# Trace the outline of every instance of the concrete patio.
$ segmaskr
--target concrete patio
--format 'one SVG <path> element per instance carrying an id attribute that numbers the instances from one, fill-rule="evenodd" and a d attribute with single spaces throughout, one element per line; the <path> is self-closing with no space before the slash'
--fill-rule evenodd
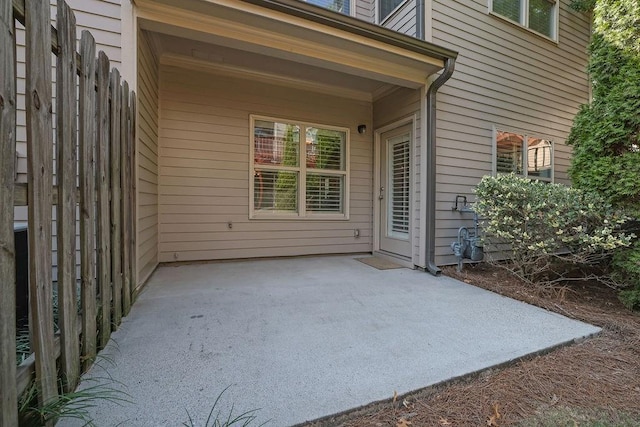
<path id="1" fill-rule="evenodd" d="M 118 331 L 113 334 L 114 343 L 104 350 L 114 365 L 102 362 L 88 373 L 87 378 L 111 376 L 117 383 L 110 384 L 131 395 L 132 404 L 117 405 L 102 400 L 91 412 L 97 426 L 176 426 L 188 420 L 187 410 L 197 425 L 203 425 L 217 395 L 230 385 L 219 404 L 225 415 L 233 404 L 235 414 L 258 408 L 257 421 L 272 420 L 266 425 L 285 426 L 311 420 L 391 397 L 395 391 L 402 394 L 597 333 L 600 329 L 445 277 L 436 278 L 423 272 L 406 269 L 377 270 L 356 260 L 352 255 L 166 266 L 157 270 Z"/>

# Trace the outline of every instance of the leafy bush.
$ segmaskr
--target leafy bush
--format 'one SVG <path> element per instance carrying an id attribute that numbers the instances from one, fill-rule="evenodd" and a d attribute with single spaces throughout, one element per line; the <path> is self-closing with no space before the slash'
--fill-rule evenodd
<path id="1" fill-rule="evenodd" d="M 610 260 L 614 250 L 629 246 L 634 235 L 625 232 L 620 228 L 627 220 L 615 212 L 610 205 L 597 195 L 558 184 L 551 184 L 523 178 L 511 174 L 483 178 L 476 189 L 476 210 L 483 223 L 485 249 L 488 253 L 489 261 L 494 261 L 510 257 L 511 263 L 498 263 L 529 284 L 548 285 L 567 280 L 597 279 L 612 286 L 618 285 L 614 279 L 600 270 L 604 263 Z"/>

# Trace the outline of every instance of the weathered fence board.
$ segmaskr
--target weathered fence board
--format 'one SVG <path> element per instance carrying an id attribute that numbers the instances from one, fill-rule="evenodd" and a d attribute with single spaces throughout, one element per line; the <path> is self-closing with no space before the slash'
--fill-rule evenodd
<path id="1" fill-rule="evenodd" d="M 56 176 L 59 188 L 57 210 L 57 251 L 63 254 L 76 254 L 76 139 L 77 131 L 76 127 L 77 117 L 76 104 L 75 27 L 75 18 L 69 6 L 62 0 L 57 1 L 57 31 L 60 49 L 57 56 L 56 75 L 56 112 L 57 124 L 56 128 L 57 168 Z M 58 296 L 59 326 L 61 337 L 61 370 L 64 390 L 68 392 L 76 388 L 80 373 L 79 358 L 79 336 L 76 327 L 77 312 L 76 285 L 76 258 L 71 256 L 61 256 L 58 262 Z"/>
<path id="2" fill-rule="evenodd" d="M 16 120 L 16 94 L 14 37 L 15 28 L 11 5 L 4 1 L 0 3 L 0 345 L 0 427 L 12 427 L 18 424 L 16 370 L 16 323 L 14 227 L 14 196 L 13 185 L 15 178 Z"/>
<path id="3" fill-rule="evenodd" d="M 111 262 L 112 270 L 112 279 L 113 295 L 112 299 L 113 307 L 113 320 L 112 327 L 114 330 L 120 325 L 122 313 L 122 285 L 121 216 L 121 172 L 120 145 L 119 143 L 121 135 L 121 106 L 122 91 L 119 71 L 116 69 L 111 70 L 110 88 L 111 102 L 111 138 L 110 145 L 111 155 L 110 159 L 111 173 L 111 238 L 112 258 Z"/>
<path id="4" fill-rule="evenodd" d="M 121 219 L 122 243 L 122 299 L 123 315 L 127 315 L 130 309 L 131 301 L 131 287 L 130 264 L 131 253 L 130 242 L 130 235 L 131 229 L 129 220 L 131 213 L 130 195 L 131 181 L 130 152 L 130 133 L 129 129 L 130 125 L 129 120 L 130 111 L 129 102 L 129 88 L 128 84 L 125 80 L 122 85 L 121 109 L 120 122 L 121 129 L 120 138 L 122 147 L 120 155 L 121 167 L 121 177 L 122 199 L 120 215 Z"/>
<path id="5" fill-rule="evenodd" d="M 107 343 L 111 332 L 111 258 L 110 239 L 109 164 L 109 59 L 104 52 L 100 51 L 98 55 L 97 70 L 97 128 L 98 146 L 96 150 L 97 196 L 97 209 L 100 213 L 97 225 L 97 278 L 101 304 L 100 325 L 100 348 L 104 347 Z"/>
<path id="6" fill-rule="evenodd" d="M 131 291 L 132 299 L 134 298 L 137 280 L 137 255 L 136 251 L 137 221 L 137 212 L 136 208 L 137 204 L 136 191 L 136 162 L 135 131 L 136 127 L 135 125 L 137 116 L 136 107 L 136 96 L 135 92 L 131 92 L 130 99 L 130 115 L 129 156 L 130 174 L 131 180 L 129 189 L 130 205 L 130 245 L 131 262 L 130 265 Z"/>
<path id="7" fill-rule="evenodd" d="M 97 346 L 96 297 L 96 260 L 95 255 L 96 211 L 95 203 L 96 193 L 95 188 L 96 178 L 95 162 L 96 132 L 96 93 L 95 88 L 96 78 L 95 42 L 90 32 L 84 30 L 81 37 L 81 75 L 79 85 L 79 156 L 80 216 L 81 282 L 82 338 L 82 352 L 83 368 L 87 369 L 96 357 Z"/>
<path id="8" fill-rule="evenodd" d="M 53 152 L 51 55 L 50 6 L 48 1 L 34 0 L 26 0 L 26 61 L 29 65 L 26 69 L 26 89 L 28 192 L 29 293 L 30 305 L 30 331 L 33 351 L 35 355 L 37 386 L 41 404 L 55 398 L 57 394 L 57 382 L 56 363 L 53 354 L 53 308 L 51 303 L 52 289 L 52 208 L 51 193 Z"/>
<path id="9" fill-rule="evenodd" d="M 98 346 L 105 347 L 112 329 L 121 323 L 122 312 L 127 313 L 132 303 L 132 290 L 135 286 L 135 264 L 131 259 L 135 253 L 134 222 L 135 185 L 133 181 L 134 159 L 135 96 L 115 69 L 109 74 L 109 59 L 102 51 L 95 60 L 96 45 L 89 31 L 82 32 L 80 53 L 76 52 L 75 17 L 70 7 L 62 0 L 57 3 L 57 29 L 50 25 L 50 2 L 37 0 L 4 0 L 0 4 L 0 218 L 0 427 L 18 425 L 18 396 L 33 384 L 38 392 L 38 404 L 56 403 L 59 382 L 67 393 L 75 388 L 82 369 L 87 369 L 95 359 Z M 29 272 L 29 327 L 32 354 L 16 368 L 15 263 L 13 224 L 15 206 L 28 206 Z M 16 20 L 25 26 L 25 110 L 27 134 L 27 184 L 15 183 L 16 115 Z M 52 266 L 52 205 L 56 209 L 58 268 L 58 333 L 54 333 Z M 54 135 L 51 51 L 56 57 L 56 125 L 55 129 L 56 171 L 53 170 Z M 80 278 L 76 273 L 76 226 L 80 224 Z M 77 280 L 80 284 L 81 316 L 77 307 Z M 54 174 L 57 186 L 52 186 Z M 53 421 L 42 422 L 49 426 Z"/>

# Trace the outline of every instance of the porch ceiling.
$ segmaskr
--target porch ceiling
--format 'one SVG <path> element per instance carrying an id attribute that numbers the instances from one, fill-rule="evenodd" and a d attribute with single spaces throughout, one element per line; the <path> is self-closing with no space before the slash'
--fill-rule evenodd
<path id="1" fill-rule="evenodd" d="M 181 56 L 183 61 L 213 65 L 219 68 L 260 71 L 265 74 L 276 75 L 286 78 L 333 85 L 347 89 L 374 94 L 390 85 L 417 88 L 424 85 L 428 76 L 442 69 L 446 58 L 456 56 L 455 52 L 296 0 L 137 0 L 136 5 L 138 21 L 141 28 L 158 34 L 163 53 L 169 60 L 178 63 Z"/>
<path id="2" fill-rule="evenodd" d="M 217 74 L 226 74 L 251 78 L 273 83 L 282 83 L 288 86 L 296 86 L 310 90 L 315 90 L 338 95 L 343 97 L 367 100 L 374 99 L 390 90 L 396 86 L 381 81 L 358 76 L 266 55 L 231 48 L 162 34 L 154 33 L 155 45 L 160 54 L 161 64 L 213 72 Z"/>

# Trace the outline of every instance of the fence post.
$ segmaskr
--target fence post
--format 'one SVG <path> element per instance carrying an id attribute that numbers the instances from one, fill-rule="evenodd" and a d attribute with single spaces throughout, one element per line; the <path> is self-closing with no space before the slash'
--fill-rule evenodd
<path id="1" fill-rule="evenodd" d="M 97 72 L 97 122 L 98 126 L 97 133 L 98 138 L 96 178 L 97 182 L 97 214 L 98 218 L 97 231 L 97 242 L 98 260 L 97 264 L 98 284 L 100 292 L 101 311 L 100 322 L 100 345 L 102 349 L 108 342 L 111 330 L 111 291 L 110 226 L 109 176 L 109 60 L 104 52 L 100 51 L 98 55 Z"/>
<path id="2" fill-rule="evenodd" d="M 15 267 L 14 234 L 14 198 L 16 130 L 15 42 L 15 27 L 11 2 L 3 1 L 0 5 L 0 427 L 12 427 L 18 424 L 16 370 L 16 332 Z"/>
<path id="3" fill-rule="evenodd" d="M 113 321 L 112 326 L 114 330 L 120 325 L 122 313 L 122 291 L 121 248 L 121 222 L 120 218 L 121 212 L 121 184 L 120 167 L 121 163 L 120 154 L 121 139 L 120 126 L 121 97 L 122 91 L 121 86 L 120 73 L 115 67 L 111 72 L 110 95 L 111 93 L 111 138 L 110 143 L 111 157 L 111 252 L 113 307 Z"/>
<path id="4" fill-rule="evenodd" d="M 40 405 L 53 400 L 57 395 L 57 378 L 53 335 L 52 278 L 52 197 L 51 193 L 52 179 L 53 146 L 52 141 L 52 102 L 50 5 L 48 1 L 34 0 L 27 0 L 25 21 L 26 33 L 26 110 L 28 163 L 28 192 L 29 280 L 30 310 L 31 318 L 39 320 L 30 322 L 30 330 L 35 358 L 36 378 L 39 393 Z"/>
<path id="5" fill-rule="evenodd" d="M 96 136 L 96 92 L 95 88 L 96 78 L 95 42 L 90 32 L 83 30 L 81 38 L 80 56 L 81 60 L 81 75 L 79 85 L 79 133 L 80 137 L 79 148 L 80 222 L 81 276 L 82 337 L 82 353 L 83 369 L 88 369 L 95 358 L 97 346 L 96 341 L 96 263 L 95 250 L 96 216 L 95 212 L 96 184 L 95 158 Z"/>
<path id="6" fill-rule="evenodd" d="M 56 73 L 56 115 L 57 123 L 56 130 L 58 202 L 56 207 L 57 213 L 58 291 L 59 325 L 61 341 L 61 373 L 64 390 L 68 392 L 75 389 L 80 374 L 79 359 L 79 336 L 77 328 L 76 267 L 76 143 L 77 128 L 75 48 L 76 44 L 75 17 L 69 6 L 62 0 L 57 1 L 57 31 L 59 51 L 57 56 Z"/>

